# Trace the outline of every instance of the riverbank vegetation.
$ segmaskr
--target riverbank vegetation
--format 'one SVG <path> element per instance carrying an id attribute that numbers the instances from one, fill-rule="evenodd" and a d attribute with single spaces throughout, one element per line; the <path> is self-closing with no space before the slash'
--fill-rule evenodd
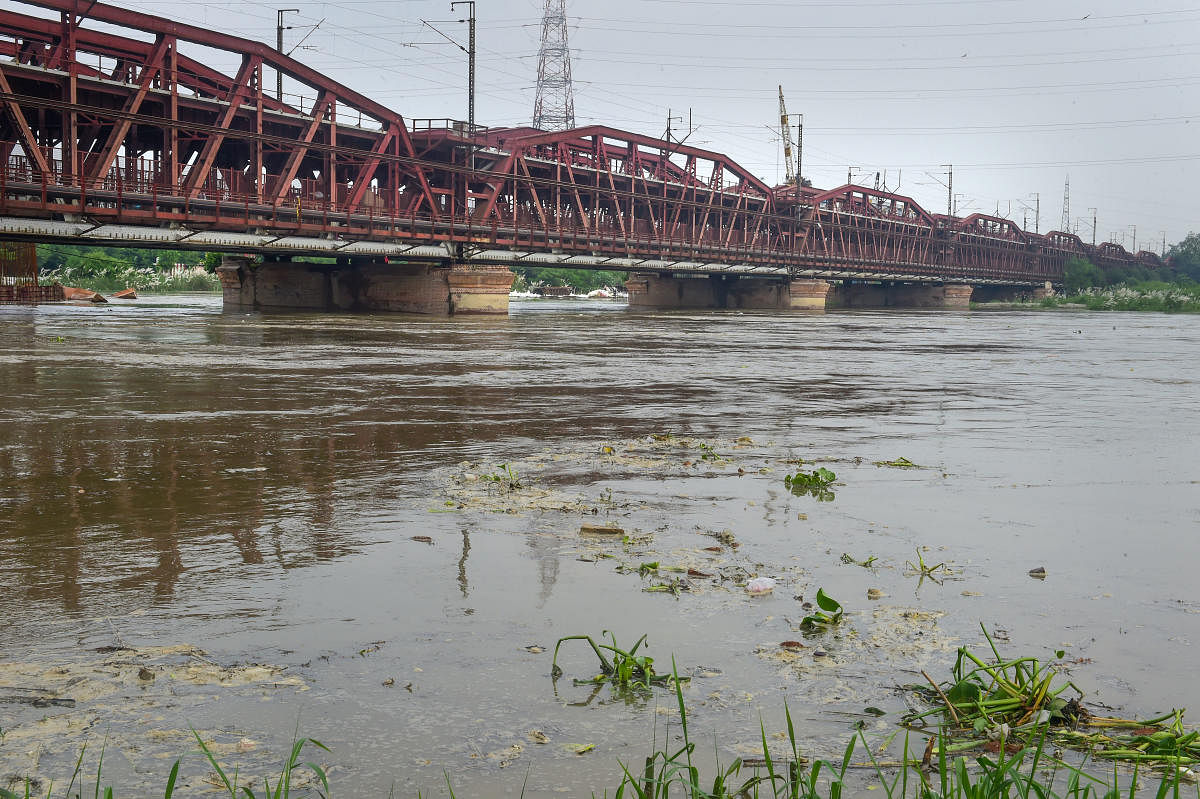
<path id="1" fill-rule="evenodd" d="M 513 291 L 530 291 L 543 286 L 570 286 L 574 294 L 585 294 L 594 290 L 609 288 L 623 289 L 627 276 L 626 272 L 556 268 L 514 267 L 513 271 L 516 275 L 513 287 Z"/>
<path id="2" fill-rule="evenodd" d="M 1090 310 L 1143 311 L 1200 313 L 1200 234 L 1192 234 L 1171 249 L 1165 266 L 1156 269 L 1141 265 L 1101 267 L 1083 258 L 1070 259 L 1064 268 L 1063 293 L 1039 301 L 1042 307 L 1082 307 Z"/>
<path id="3" fill-rule="evenodd" d="M 38 245 L 39 280 L 43 283 L 55 283 L 106 293 L 129 288 L 151 293 L 220 291 L 220 282 L 214 271 L 220 260 L 220 255 L 184 251 L 54 245 Z"/>
<path id="4" fill-rule="evenodd" d="M 1173 313 L 1200 313 L 1200 284 L 1170 284 L 1155 281 L 1106 287 L 1088 287 L 1074 293 L 1047 297 L 1040 301 L 1040 306 L 1052 308 L 1060 307 L 1081 306 L 1089 310 L 1104 311 L 1153 311 Z"/>

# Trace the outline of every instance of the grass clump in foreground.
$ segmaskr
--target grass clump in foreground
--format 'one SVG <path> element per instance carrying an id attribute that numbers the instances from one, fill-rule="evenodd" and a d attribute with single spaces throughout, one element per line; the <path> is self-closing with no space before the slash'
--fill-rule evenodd
<path id="1" fill-rule="evenodd" d="M 682 746 L 672 751 L 669 731 L 662 746 L 647 756 L 639 773 L 622 762 L 623 778 L 612 794 L 617 799 L 668 799 L 673 796 L 688 799 L 840 799 L 844 796 L 875 794 L 895 799 L 1113 799 L 1137 796 L 1139 763 L 1135 763 L 1122 791 L 1122 780 L 1114 765 L 1111 778 L 1091 775 L 1080 766 L 1069 765 L 1047 750 L 1047 726 L 1032 726 L 1024 735 L 1002 736 L 994 759 L 986 754 L 975 757 L 973 763 L 963 756 L 954 757 L 951 733 L 943 729 L 930 738 L 922 756 L 913 758 L 906 731 L 900 762 L 880 763 L 861 730 L 848 743 L 840 761 L 818 760 L 808 763 L 800 754 L 790 710 L 784 704 L 790 758 L 781 763 L 771 756 L 765 728 L 761 727 L 763 756 L 760 764 L 737 758 L 726 768 L 717 763 L 712 778 L 703 778 L 693 758 L 697 746 L 691 738 L 681 687 L 677 681 L 674 689 L 680 717 Z M 1156 799 L 1190 794 L 1183 784 L 1188 773 L 1175 768 L 1151 788 Z M 867 769 L 863 778 L 854 778 L 852 770 Z M 855 754 L 861 749 L 866 760 L 855 762 Z"/>
<path id="2" fill-rule="evenodd" d="M 984 628 L 995 661 L 985 661 L 964 647 L 959 649 L 951 680 L 939 685 L 925 674 L 930 686 L 906 686 L 930 702 L 931 709 L 906 716 L 900 759 L 881 761 L 860 728 L 848 742 L 840 760 L 807 760 L 801 755 L 790 710 L 785 703 L 787 752 L 782 761 L 772 756 L 764 724 L 761 728 L 762 758 L 736 758 L 726 767 L 716 758 L 710 776 L 702 776 L 683 695 L 683 683 L 673 659 L 671 674 L 655 674 L 651 657 L 636 654 L 647 638 L 643 635 L 630 650 L 621 650 L 610 632 L 611 644 L 598 644 L 588 635 L 575 635 L 558 640 L 551 675 L 561 676 L 556 657 L 564 641 L 588 641 L 601 663 L 602 675 L 575 682 L 647 691 L 653 686 L 672 687 L 679 715 L 679 734 L 668 728 L 660 745 L 657 735 L 640 769 L 620 761 L 620 781 L 610 793 L 616 799 L 831 799 L 867 795 L 903 799 L 1119 799 L 1149 796 L 1163 799 L 1200 794 L 1191 765 L 1200 761 L 1200 731 L 1184 732 L 1181 710 L 1146 722 L 1095 716 L 1080 705 L 1081 692 L 1069 681 L 1057 681 L 1053 666 L 1028 657 L 1003 659 Z M 301 754 L 309 744 L 329 752 L 319 741 L 296 737 L 275 784 L 264 778 L 261 794 L 222 767 L 198 733 L 193 732 L 204 757 L 215 773 L 208 780 L 232 799 L 289 799 L 293 796 L 330 796 L 326 770 L 313 763 L 301 763 Z M 0 788 L 0 799 L 31 799 L 35 796 L 55 797 L 52 783 L 43 795 L 27 781 L 22 795 Z M 64 797 L 84 795 L 82 750 Z M 929 733 L 923 748 L 910 749 L 910 740 L 931 717 L 940 717 L 937 729 Z M 162 798 L 171 799 L 176 791 L 182 760 L 174 762 Z M 100 789 L 103 747 L 95 779 L 95 797 L 113 798 L 113 788 Z M 301 787 L 292 775 L 306 768 L 317 778 Z M 1092 758 L 1107 760 L 1099 774 L 1088 771 Z M 1142 784 L 1142 769 L 1159 769 L 1158 775 Z M 1076 764 L 1064 761 L 1064 748 L 1079 753 Z M 890 746 L 899 729 L 886 737 L 879 752 Z M 447 774 L 449 796 L 456 796 Z M 1078 695 L 1068 699 L 1064 695 L 1071 689 Z"/>
<path id="3" fill-rule="evenodd" d="M 305 748 L 311 745 L 329 753 L 328 747 L 316 740 L 294 736 L 291 750 L 274 785 L 264 776 L 261 794 L 256 792 L 253 785 L 239 784 L 239 774 L 236 766 L 231 773 L 224 768 L 196 730 L 192 729 L 201 753 L 213 770 L 208 782 L 229 795 L 230 799 L 290 799 L 297 788 L 292 777 L 296 771 L 307 767 L 320 782 L 316 794 L 324 799 L 332 794 L 325 769 L 313 762 L 301 763 L 300 758 Z M 81 749 L 66 790 L 63 794 L 65 799 L 78 799 L 85 794 L 84 760 L 87 749 L 86 744 Z M 55 798 L 53 780 L 49 783 L 44 794 L 35 791 L 31 781 L 27 779 L 20 795 L 0 787 L 0 799 L 33 799 L 37 797 Z M 97 763 L 93 791 L 94 798 L 114 799 L 116 793 L 110 785 L 101 790 L 105 746 L 102 746 Z M 173 799 L 177 788 L 183 758 L 174 761 L 163 792 L 163 799 Z M 204 793 L 209 793 L 211 789 L 206 787 Z"/>
<path id="4" fill-rule="evenodd" d="M 951 680 L 944 687 L 925 675 L 929 685 L 907 686 L 932 705 L 931 709 L 907 716 L 904 723 L 911 728 L 921 725 L 931 716 L 939 716 L 952 751 L 966 751 L 992 745 L 999 739 L 1022 734 L 1040 736 L 1057 747 L 1072 749 L 1092 757 L 1162 768 L 1176 773 L 1200 762 L 1200 731 L 1184 731 L 1182 709 L 1146 721 L 1094 715 L 1080 703 L 1084 693 L 1069 680 L 1055 680 L 1058 675 L 1052 664 L 1029 657 L 1002 659 L 987 629 L 982 628 L 995 660 L 987 662 L 965 647 L 959 649 Z M 1065 698 L 1069 690 L 1076 695 Z"/>

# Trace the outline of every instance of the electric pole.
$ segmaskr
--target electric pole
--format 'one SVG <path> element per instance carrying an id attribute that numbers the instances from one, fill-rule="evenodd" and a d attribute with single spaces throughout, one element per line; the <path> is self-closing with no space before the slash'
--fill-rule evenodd
<path id="1" fill-rule="evenodd" d="M 799 190 L 803 187 L 802 168 L 803 140 L 803 114 L 799 114 L 797 130 L 798 134 L 797 145 L 796 176 L 797 198 L 799 198 Z"/>
<path id="2" fill-rule="evenodd" d="M 672 109 L 668 107 L 668 114 L 667 118 L 665 138 L 669 145 L 676 143 L 673 131 L 673 123 L 676 119 L 682 124 L 683 120 L 683 116 L 676 116 L 671 113 Z"/>
<path id="3" fill-rule="evenodd" d="M 1092 228 L 1092 246 L 1096 246 L 1097 218 L 1097 208 L 1090 208 L 1088 209 L 1092 216 L 1093 221 Z"/>
<path id="4" fill-rule="evenodd" d="M 947 170 L 947 188 L 948 192 L 947 213 L 948 217 L 953 215 L 954 198 L 953 189 L 953 168 L 952 164 L 940 165 Z"/>
<path id="5" fill-rule="evenodd" d="M 475 139 L 475 74 L 476 52 L 476 29 L 475 0 L 456 0 L 449 5 L 452 11 L 459 5 L 467 5 L 469 9 L 469 16 L 467 20 L 458 20 L 468 22 L 468 92 L 469 96 L 468 105 L 468 114 L 469 158 L 470 168 L 474 171 Z"/>
<path id="6" fill-rule="evenodd" d="M 1070 215 L 1069 210 L 1070 204 L 1069 181 L 1069 173 L 1065 181 L 1062 214 L 1062 219 L 1060 227 L 1063 232 L 1070 232 L 1069 228 L 1070 224 Z"/>
<path id="7" fill-rule="evenodd" d="M 283 15 L 286 13 L 300 13 L 300 9 L 290 8 L 285 9 L 277 9 L 277 51 L 283 55 L 283 34 L 284 30 L 292 29 L 289 26 L 285 27 L 283 23 Z M 283 73 L 277 67 L 277 100 L 282 102 L 283 88 Z"/>

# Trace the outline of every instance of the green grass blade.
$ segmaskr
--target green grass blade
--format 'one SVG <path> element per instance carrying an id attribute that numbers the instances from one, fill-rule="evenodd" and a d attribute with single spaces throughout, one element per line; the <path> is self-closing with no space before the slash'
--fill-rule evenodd
<path id="1" fill-rule="evenodd" d="M 236 787 L 236 779 L 231 781 L 197 731 L 193 728 L 190 728 L 199 745 L 202 752 L 212 766 L 232 799 L 236 799 L 237 794 Z"/>
<path id="2" fill-rule="evenodd" d="M 176 760 L 170 772 L 164 794 L 164 799 L 172 799 L 178 776 L 181 764 L 181 760 Z"/>

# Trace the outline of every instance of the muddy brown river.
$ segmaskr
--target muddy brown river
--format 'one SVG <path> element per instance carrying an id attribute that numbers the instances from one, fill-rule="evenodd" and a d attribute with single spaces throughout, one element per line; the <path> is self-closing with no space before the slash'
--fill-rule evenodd
<path id="1" fill-rule="evenodd" d="M 637 313 L 610 301 L 515 301 L 507 319 L 221 314 L 219 297 L 158 297 L 100 307 L 0 307 L 0 787 L 64 785 L 83 745 L 89 786 L 103 746 L 103 781 L 127 796 L 161 791 L 176 757 L 192 794 L 211 787 L 191 727 L 244 779 L 276 772 L 297 728 L 332 751 L 310 750 L 341 796 L 444 795 L 447 776 L 459 796 L 587 795 L 617 786 L 622 761 L 637 770 L 655 738 L 679 731 L 671 692 L 630 695 L 572 684 L 597 672 L 597 658 L 578 640 L 562 647 L 563 679 L 551 680 L 551 654 L 560 636 L 611 631 L 623 646 L 645 634 L 657 668 L 693 676 L 684 689 L 692 735 L 707 758 L 753 757 L 781 742 L 786 701 L 806 757 L 838 757 L 857 724 L 881 740 L 915 700 L 896 686 L 949 676 L 957 646 L 983 647 L 982 623 L 1005 655 L 1059 659 L 1088 700 L 1141 718 L 1199 704 L 1200 601 L 1195 578 L 1200 561 L 1200 317 L 1042 312 Z M 815 635 L 798 628 L 819 587 L 844 605 L 838 627 Z M 822 467 L 837 473 L 831 500 L 788 492 L 784 475 Z M 749 580 L 774 579 L 771 593 L 750 595 Z M 622 534 L 580 534 L 582 525 L 620 527 Z M 945 566 L 924 579 L 908 563 Z"/>

